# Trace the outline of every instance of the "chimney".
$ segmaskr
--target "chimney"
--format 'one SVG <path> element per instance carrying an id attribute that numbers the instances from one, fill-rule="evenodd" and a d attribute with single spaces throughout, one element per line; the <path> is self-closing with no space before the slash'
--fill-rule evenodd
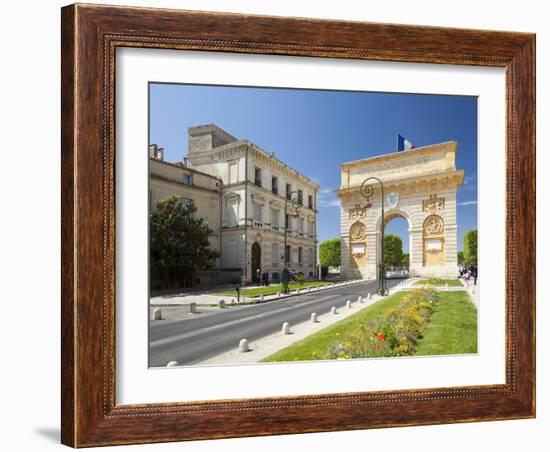
<path id="1" fill-rule="evenodd" d="M 149 145 L 149 157 L 163 161 L 164 159 L 164 148 L 160 147 L 159 148 L 157 144 L 153 144 Z"/>

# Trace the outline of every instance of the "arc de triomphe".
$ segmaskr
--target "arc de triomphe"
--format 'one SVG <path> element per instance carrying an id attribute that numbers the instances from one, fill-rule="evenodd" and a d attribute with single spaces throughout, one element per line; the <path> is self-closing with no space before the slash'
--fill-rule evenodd
<path id="1" fill-rule="evenodd" d="M 374 193 L 368 202 L 360 193 L 361 184 L 367 177 L 376 176 L 383 182 L 385 195 L 384 218 L 385 223 L 396 217 L 401 217 L 408 221 L 410 264 L 411 276 L 457 277 L 457 247 L 456 192 L 463 182 L 465 171 L 456 169 L 455 162 L 457 142 L 451 141 L 437 144 L 345 163 L 341 164 L 341 186 L 337 193 L 341 202 L 341 236 L 342 240 L 341 263 L 342 276 L 352 278 L 377 279 L 377 266 L 380 260 L 381 206 L 381 195 L 378 183 L 373 183 Z"/>

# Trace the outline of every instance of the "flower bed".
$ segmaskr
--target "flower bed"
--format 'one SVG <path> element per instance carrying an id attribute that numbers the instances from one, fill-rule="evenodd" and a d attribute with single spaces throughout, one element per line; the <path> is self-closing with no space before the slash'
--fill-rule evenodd
<path id="1" fill-rule="evenodd" d="M 437 293 L 432 289 L 417 289 L 407 293 L 402 302 L 367 322 L 360 328 L 344 333 L 342 337 L 328 348 L 322 359 L 343 359 L 367 357 L 385 357 L 414 355 L 416 348 L 416 344 L 421 337 L 433 311 L 433 305 L 437 299 Z"/>

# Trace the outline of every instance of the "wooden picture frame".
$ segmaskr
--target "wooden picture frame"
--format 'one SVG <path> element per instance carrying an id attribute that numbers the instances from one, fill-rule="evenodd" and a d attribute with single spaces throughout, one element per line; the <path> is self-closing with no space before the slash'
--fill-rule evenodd
<path id="1" fill-rule="evenodd" d="M 528 418 L 535 417 L 535 38 L 533 34 L 289 18 L 75 4 L 62 8 L 62 370 L 62 443 L 76 447 L 189 440 L 493 420 Z M 115 402 L 115 124 L 114 85 L 117 46 L 392 61 L 503 67 L 506 71 L 506 384 L 498 385 L 315 395 L 309 396 L 118 406 Z"/>

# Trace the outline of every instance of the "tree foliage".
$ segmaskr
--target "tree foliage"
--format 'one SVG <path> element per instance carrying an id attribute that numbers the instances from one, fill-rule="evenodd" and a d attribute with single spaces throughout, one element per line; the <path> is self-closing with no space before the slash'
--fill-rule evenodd
<path id="1" fill-rule="evenodd" d="M 463 241 L 463 245 L 464 265 L 477 265 L 477 229 L 467 231 L 464 235 Z"/>
<path id="2" fill-rule="evenodd" d="M 384 264 L 388 266 L 401 266 L 403 259 L 403 245 L 402 241 L 400 237 L 394 234 L 385 234 L 384 239 Z"/>
<path id="3" fill-rule="evenodd" d="M 403 267 L 409 267 L 410 263 L 410 257 L 409 253 L 403 253 L 403 255 L 401 265 Z"/>
<path id="4" fill-rule="evenodd" d="M 331 267 L 339 267 L 341 264 L 341 238 L 334 238 L 323 241 L 320 245 L 319 252 L 319 256 L 320 262 L 322 266 Z"/>
<path id="5" fill-rule="evenodd" d="M 458 251 L 457 254 L 457 261 L 459 265 L 463 265 L 464 261 L 464 252 L 462 251 Z"/>
<path id="6" fill-rule="evenodd" d="M 193 205 L 185 205 L 182 197 L 172 196 L 159 202 L 155 211 L 150 213 L 150 261 L 151 269 L 159 274 L 165 283 L 171 283 L 176 277 L 189 280 L 194 272 L 200 270 L 207 270 L 213 267 L 214 259 L 220 255 L 217 251 L 210 249 L 208 237 L 211 232 L 204 220 L 194 217 L 197 208 Z"/>

